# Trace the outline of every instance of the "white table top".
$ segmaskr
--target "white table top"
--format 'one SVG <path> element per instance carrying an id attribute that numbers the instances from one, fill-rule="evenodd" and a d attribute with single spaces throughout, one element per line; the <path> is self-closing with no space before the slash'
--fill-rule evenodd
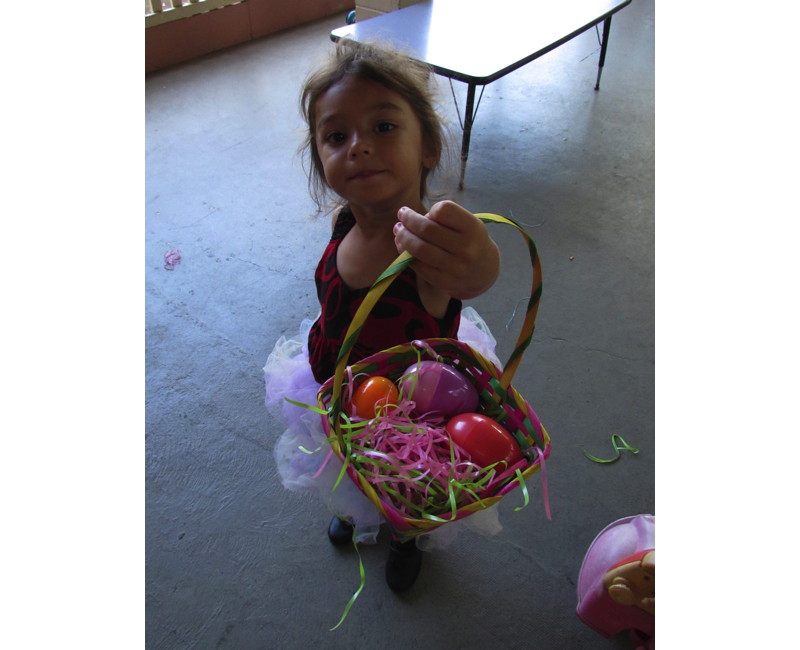
<path id="1" fill-rule="evenodd" d="M 421 3 L 334 30 L 330 35 L 333 40 L 348 37 L 361 42 L 378 41 L 393 45 L 412 57 L 430 64 L 437 73 L 466 82 L 487 84 L 559 46 L 629 4 L 632 0 L 493 0 L 426 0 Z"/>

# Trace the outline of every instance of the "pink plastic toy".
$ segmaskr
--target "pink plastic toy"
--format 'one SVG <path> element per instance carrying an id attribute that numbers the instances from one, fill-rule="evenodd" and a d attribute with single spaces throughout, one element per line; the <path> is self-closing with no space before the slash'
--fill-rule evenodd
<path id="1" fill-rule="evenodd" d="M 604 637 L 610 637 L 628 629 L 637 647 L 649 650 L 655 649 L 655 517 L 651 515 L 638 515 L 617 520 L 602 530 L 591 544 L 582 563 L 578 581 L 578 602 L 577 613 L 582 621 Z"/>
<path id="2" fill-rule="evenodd" d="M 441 416 L 447 418 L 457 414 L 475 411 L 479 404 L 479 397 L 476 389 L 465 376 L 448 364 L 427 360 L 414 364 L 407 369 L 399 381 L 401 394 L 415 403 L 414 414 L 419 416 L 428 414 Z"/>

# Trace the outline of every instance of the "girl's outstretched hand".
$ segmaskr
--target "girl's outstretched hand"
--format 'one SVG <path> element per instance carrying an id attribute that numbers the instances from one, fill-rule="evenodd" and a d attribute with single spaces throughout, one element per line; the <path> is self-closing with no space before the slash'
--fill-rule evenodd
<path id="1" fill-rule="evenodd" d="M 405 206 L 398 211 L 398 222 L 394 228 L 395 242 L 398 252 L 407 251 L 416 259 L 412 265 L 419 277 L 451 296 L 462 300 L 476 297 L 490 288 L 498 277 L 500 265 L 499 252 L 485 225 L 471 213 L 452 201 L 442 201 L 432 206 L 428 214 L 422 215 Z"/>

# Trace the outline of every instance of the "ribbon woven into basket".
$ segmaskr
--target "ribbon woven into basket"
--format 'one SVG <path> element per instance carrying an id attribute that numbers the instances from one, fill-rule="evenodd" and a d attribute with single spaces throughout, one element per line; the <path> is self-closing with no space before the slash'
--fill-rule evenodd
<path id="1" fill-rule="evenodd" d="M 334 375 L 321 386 L 318 395 L 319 406 L 324 412 L 322 420 L 333 450 L 343 462 L 341 478 L 345 472 L 381 513 L 398 538 L 405 541 L 451 521 L 457 520 L 493 505 L 520 484 L 525 490 L 524 481 L 541 469 L 550 452 L 550 438 L 530 405 L 510 383 L 532 338 L 541 292 L 541 268 L 535 244 L 522 227 L 510 219 L 494 214 L 482 213 L 475 216 L 485 223 L 499 223 L 514 226 L 527 242 L 533 271 L 531 293 L 522 327 L 515 347 L 503 371 L 466 343 L 452 339 L 436 338 L 406 343 L 372 355 L 348 367 L 348 358 L 367 317 L 389 285 L 414 259 L 406 253 L 401 254 L 375 282 L 363 300 L 349 327 L 340 350 Z M 397 381 L 406 369 L 426 355 L 453 366 L 476 387 L 480 401 L 478 412 L 491 418 L 510 433 L 520 448 L 523 459 L 511 467 L 501 466 L 492 471 L 479 483 L 464 489 L 467 500 L 457 505 L 451 486 L 448 507 L 443 511 L 409 513 L 398 500 L 381 493 L 376 488 L 382 477 L 357 465 L 357 444 L 352 443 L 352 425 L 343 407 L 357 377 L 378 375 Z"/>

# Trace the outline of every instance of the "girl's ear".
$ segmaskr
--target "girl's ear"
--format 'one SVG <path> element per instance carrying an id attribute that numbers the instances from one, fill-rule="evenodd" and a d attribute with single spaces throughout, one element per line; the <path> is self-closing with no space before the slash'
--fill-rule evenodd
<path id="1" fill-rule="evenodd" d="M 422 165 L 426 169 L 431 169 L 437 165 L 439 161 L 441 152 L 435 147 L 430 146 L 426 146 L 423 151 Z"/>

